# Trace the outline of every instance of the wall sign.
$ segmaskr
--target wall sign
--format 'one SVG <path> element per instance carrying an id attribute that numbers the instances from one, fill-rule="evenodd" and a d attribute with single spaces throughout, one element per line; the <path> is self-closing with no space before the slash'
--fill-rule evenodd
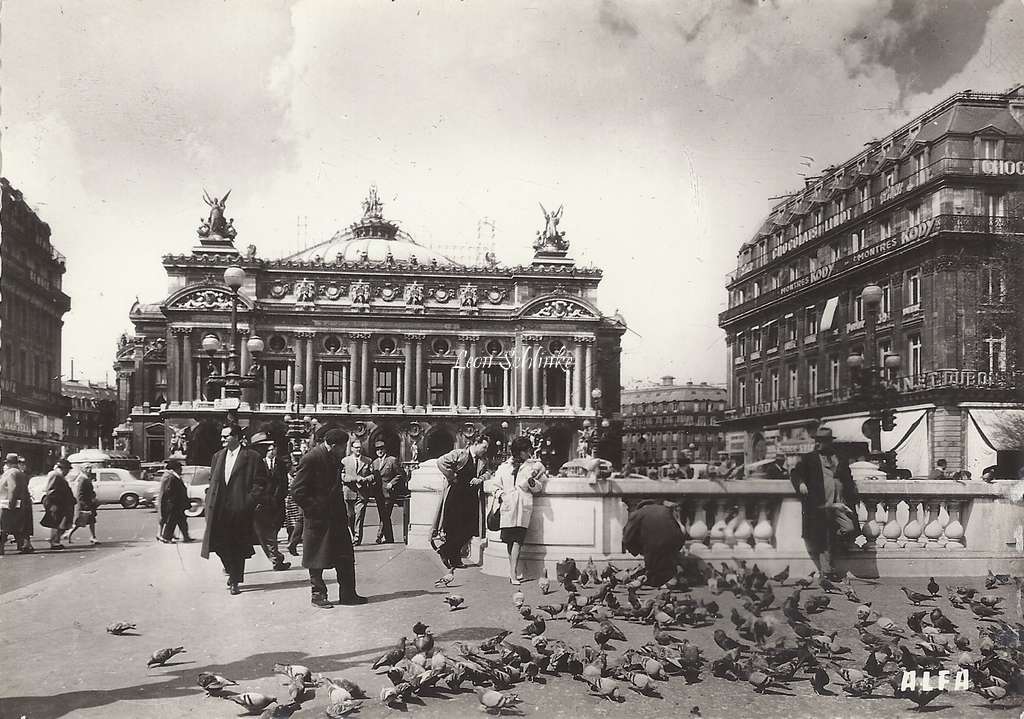
<path id="1" fill-rule="evenodd" d="M 981 169 L 983 174 L 1004 175 L 1019 175 L 1024 176 L 1024 160 L 981 160 Z"/>

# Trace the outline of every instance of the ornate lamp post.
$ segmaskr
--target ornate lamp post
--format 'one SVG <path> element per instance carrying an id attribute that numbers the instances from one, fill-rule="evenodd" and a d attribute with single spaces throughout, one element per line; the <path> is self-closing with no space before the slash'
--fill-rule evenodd
<path id="1" fill-rule="evenodd" d="M 293 392 L 293 398 L 292 409 L 295 416 L 286 416 L 284 420 L 288 426 L 287 435 L 289 442 L 289 447 L 291 452 L 303 452 L 305 448 L 302 445 L 308 434 L 307 425 L 306 421 L 299 417 L 299 411 L 301 404 L 301 399 L 305 389 L 303 384 L 297 383 L 292 386 Z"/>
<path id="2" fill-rule="evenodd" d="M 892 407 L 895 391 L 888 381 L 887 372 L 898 369 L 901 364 L 900 355 L 888 352 L 881 362 L 877 361 L 876 328 L 883 291 L 878 285 L 870 284 L 862 290 L 861 299 L 865 320 L 865 343 L 864 354 L 853 353 L 847 357 L 847 364 L 850 369 L 854 397 L 867 404 L 869 409 L 869 420 L 865 422 L 864 433 L 869 439 L 870 453 L 877 456 L 881 455 L 881 430 L 891 431 L 895 426 L 895 413 Z M 882 458 L 894 468 L 896 456 L 891 452 Z"/>
<path id="3" fill-rule="evenodd" d="M 226 269 L 224 273 L 224 281 L 231 291 L 231 314 L 227 370 L 222 375 L 213 370 L 207 380 L 207 385 L 213 389 L 223 389 L 225 397 L 235 399 L 235 403 L 229 403 L 229 410 L 237 410 L 238 402 L 243 389 L 258 387 L 258 364 L 255 360 L 248 375 L 241 375 L 239 368 L 237 338 L 237 309 L 239 289 L 245 283 L 245 271 L 235 265 Z M 220 341 L 216 336 L 211 334 L 203 338 L 202 347 L 211 357 L 222 348 Z M 264 342 L 259 336 L 254 336 L 247 341 L 247 347 L 255 359 L 264 350 Z"/>

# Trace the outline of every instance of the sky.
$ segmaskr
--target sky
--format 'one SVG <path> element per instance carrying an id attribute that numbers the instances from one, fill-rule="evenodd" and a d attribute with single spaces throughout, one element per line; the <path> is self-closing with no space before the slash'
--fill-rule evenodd
<path id="1" fill-rule="evenodd" d="M 64 286 L 73 303 L 64 325 L 63 372 L 84 380 L 111 377 L 115 347 L 133 301 L 160 302 L 168 292 L 161 256 L 189 252 L 205 207 L 203 189 L 222 196 L 230 188 L 227 216 L 235 218 L 239 249 L 254 243 L 261 257 L 276 258 L 328 237 L 357 218 L 369 184 L 377 184 L 388 216 L 426 245 L 473 245 L 481 218 L 494 221 L 496 253 L 505 264 L 528 263 L 535 231 L 544 226 L 539 204 L 565 207 L 561 224 L 576 261 L 604 268 L 598 306 L 626 317 L 622 380 L 628 385 L 670 374 L 681 380 L 724 382 L 726 351 L 716 315 L 725 307 L 724 275 L 735 267 L 737 250 L 758 228 L 776 197 L 802 187 L 803 176 L 844 160 L 952 93 L 965 89 L 1002 91 L 1024 81 L 1024 0 L 860 0 L 675 2 L 571 1 L 226 2 L 197 0 L 75 3 L 19 0 L 0 7 L 0 171 L 51 226 L 53 244 L 68 258 Z"/>

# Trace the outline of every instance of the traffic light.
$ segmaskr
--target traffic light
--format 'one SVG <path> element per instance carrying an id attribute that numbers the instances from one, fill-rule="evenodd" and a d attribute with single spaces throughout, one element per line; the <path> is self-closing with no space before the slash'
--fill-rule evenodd
<path id="1" fill-rule="evenodd" d="M 881 415 L 881 426 L 883 431 L 894 431 L 896 424 L 896 414 L 894 409 L 883 409 Z"/>

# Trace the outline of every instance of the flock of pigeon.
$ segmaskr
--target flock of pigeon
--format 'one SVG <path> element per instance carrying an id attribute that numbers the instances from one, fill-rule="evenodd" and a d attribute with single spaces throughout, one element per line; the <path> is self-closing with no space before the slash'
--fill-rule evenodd
<path id="1" fill-rule="evenodd" d="M 676 679 L 692 684 L 713 678 L 747 686 L 756 693 L 786 691 L 793 682 L 806 680 L 818 695 L 834 696 L 830 684 L 851 697 L 890 696 L 923 707 L 946 690 L 917 679 L 907 686 L 906 672 L 920 678 L 947 668 L 968 675 L 970 689 L 992 704 L 1024 696 L 1024 624 L 1003 619 L 1002 596 L 960 586 L 948 587 L 945 597 L 933 578 L 923 592 L 901 587 L 913 609 L 902 622 L 882 615 L 856 594 L 850 573 L 842 581 L 814 581 L 815 573 L 789 583 L 789 567 L 773 576 L 739 559 L 735 564 L 705 565 L 706 586 L 693 587 L 680 577 L 656 589 L 644 588 L 643 567 L 623 571 L 610 564 L 600 572 L 591 560 L 582 571 L 570 560 L 560 581 L 564 596 L 545 574 L 537 583 L 541 601 L 531 607 L 522 591 L 515 592 L 512 601 L 525 623 L 517 633 L 506 629 L 475 645 L 457 640 L 444 648 L 436 643 L 428 625 L 418 622 L 412 627 L 412 641 L 404 637 L 371 664 L 391 682 L 378 692 L 381 705 L 398 709 L 438 694 L 475 690 L 481 709 L 491 714 L 519 713 L 516 684 L 570 677 L 601 701 L 624 702 L 628 692 L 661 698 L 660 687 Z M 352 681 L 315 674 L 305 665 L 278 664 L 273 667 L 287 685 L 288 702 L 253 691 L 233 692 L 237 682 L 213 673 L 198 674 L 198 686 L 209 695 L 231 700 L 251 714 L 270 719 L 294 714 L 317 685 L 327 694 L 326 716 L 336 718 L 355 713 L 370 700 L 367 693 Z M 842 644 L 837 630 L 825 631 L 818 616 L 830 610 L 833 599 L 856 604 L 855 631 L 868 656 L 863 665 L 853 661 L 853 648 Z M 650 626 L 649 640 L 638 646 L 615 646 L 627 640 L 623 624 Z M 722 654 L 711 657 L 689 638 L 707 626 Z M 185 648 L 172 646 L 153 653 L 146 666 L 161 666 Z M 562 622 L 579 643 L 548 637 L 548 628 Z M 985 583 L 986 591 L 1023 580 L 990 573 Z M 738 605 L 724 616 L 717 597 L 732 592 Z M 451 612 L 465 608 L 465 598 L 451 593 L 443 597 Z M 123 622 L 107 627 L 116 635 L 135 628 Z M 967 636 L 967 621 L 978 624 L 976 640 Z M 453 574 L 438 579 L 438 586 L 452 584 Z M 938 605 L 948 601 L 952 617 Z"/>

